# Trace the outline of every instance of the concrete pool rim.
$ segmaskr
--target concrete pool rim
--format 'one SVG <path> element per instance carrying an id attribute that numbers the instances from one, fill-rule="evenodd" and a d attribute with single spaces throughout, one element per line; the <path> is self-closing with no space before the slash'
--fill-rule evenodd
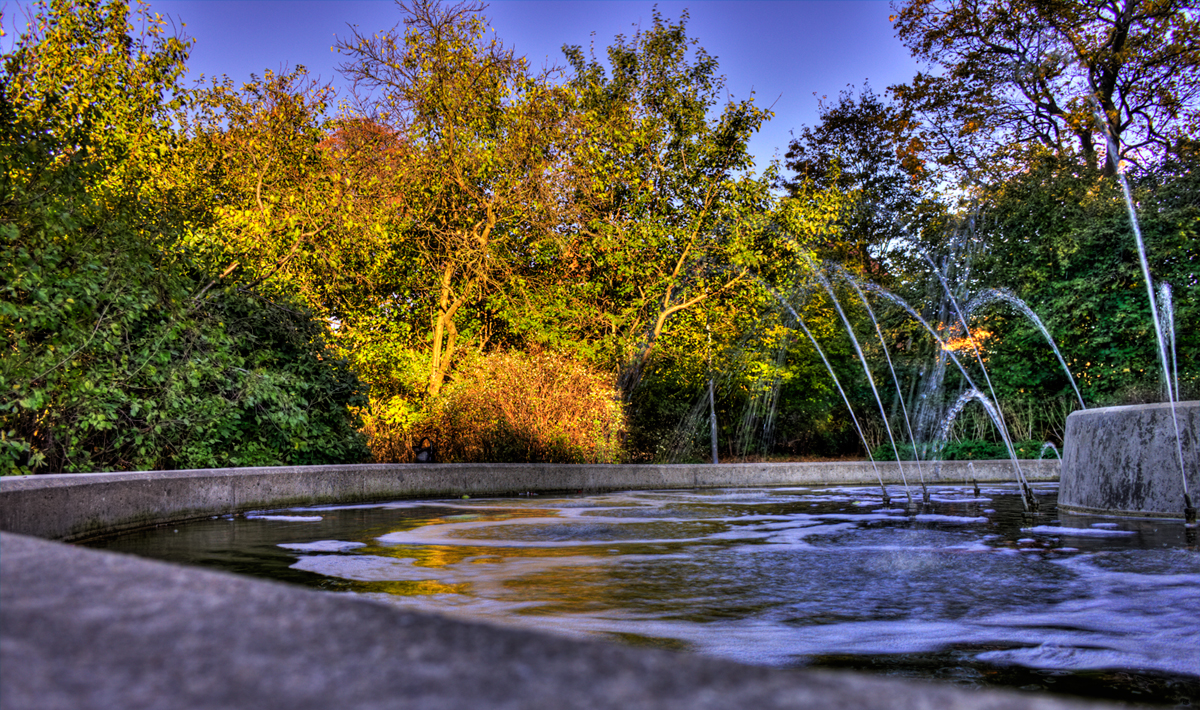
<path id="1" fill-rule="evenodd" d="M 827 671 L 762 668 L 682 653 L 565 638 L 400 610 L 380 602 L 50 541 L 100 535 L 106 524 L 125 529 L 250 508 L 352 500 L 474 496 L 533 491 L 536 478 L 554 477 L 541 492 L 786 485 L 870 485 L 857 474 L 875 475 L 868 464 L 847 475 L 846 463 L 829 464 L 754 464 L 707 467 L 388 466 L 302 467 L 273 469 L 64 475 L 0 480 L 0 698 L 5 710 L 123 708 L 383 708 L 416 705 L 445 708 L 724 708 L 729 707 L 976 708 L 1052 710 L 1109 706 L 1093 701 L 1001 690 L 971 690 L 924 682 Z M 935 483 L 1008 481 L 1010 465 L 946 467 Z M 1023 467 L 1031 480 L 1055 480 L 1056 461 Z"/>
<path id="2" fill-rule="evenodd" d="M 1008 482 L 1015 480 L 1011 461 L 944 462 L 936 471 L 927 463 L 920 473 L 914 463 L 840 461 L 803 463 L 629 465 L 497 464 L 379 464 L 209 469 L 0 477 L 0 530 L 67 542 L 79 541 L 159 525 L 262 508 L 377 501 L 404 498 L 438 498 L 572 492 L 593 493 L 624 490 L 685 489 L 768 486 L 878 485 L 876 471 L 889 487 L 899 486 L 904 478 L 919 497 L 918 476 L 922 475 L 929 484 Z M 1032 482 L 1058 481 L 1058 460 L 1025 460 L 1021 464 L 1023 475 Z"/>
<path id="3" fill-rule="evenodd" d="M 1060 476 L 1059 510 L 1068 513 L 1125 517 L 1147 517 L 1182 520 L 1186 518 L 1183 476 L 1179 467 L 1183 465 L 1194 505 L 1200 493 L 1200 401 L 1113 406 L 1074 411 L 1066 419 Z"/>

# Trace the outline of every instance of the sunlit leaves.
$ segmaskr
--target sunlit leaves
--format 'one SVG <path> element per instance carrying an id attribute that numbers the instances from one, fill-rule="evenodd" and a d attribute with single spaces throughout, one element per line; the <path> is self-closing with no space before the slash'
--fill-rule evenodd
<path id="1" fill-rule="evenodd" d="M 330 355 L 308 315 L 286 305 L 267 302 L 251 290 L 218 289 L 186 238 L 189 232 L 213 222 L 210 202 L 196 198 L 204 181 L 178 168 L 182 150 L 172 112 L 185 107 L 177 84 L 187 44 L 164 34 L 163 24 L 140 7 L 136 30 L 123 3 L 58 3 L 39 5 L 36 25 L 4 56 L 0 100 L 0 418 L 0 473 L 316 462 L 361 457 L 364 453 L 346 406 L 358 402 L 356 379 Z"/>
<path id="2" fill-rule="evenodd" d="M 532 73 L 525 60 L 485 34 L 480 5 L 416 2 L 403 8 L 405 27 L 371 35 L 357 33 L 338 47 L 348 58 L 342 70 L 370 95 L 364 95 L 348 118 L 360 126 L 372 125 L 387 134 L 389 159 L 378 164 L 373 176 L 403 208 L 396 214 L 376 213 L 414 268 L 403 288 L 413 300 L 408 319 L 425 319 L 428 354 L 427 392 L 436 395 L 463 347 L 488 339 L 487 311 L 508 308 L 504 295 L 523 269 L 537 260 L 545 242 L 553 240 L 567 196 L 563 193 L 563 162 L 568 93 L 548 76 Z"/>
<path id="3" fill-rule="evenodd" d="M 948 168 L 992 175 L 1010 174 L 1026 161 L 1029 148 L 1051 149 L 1062 158 L 1076 156 L 1089 167 L 1105 167 L 1107 135 L 1115 139 L 1121 160 L 1148 167 L 1180 139 L 1193 136 L 1200 112 L 1200 54 L 1196 48 L 1200 20 L 1192 3 L 1179 0 L 1060 0 L 1053 2 L 1005 0 L 935 2 L 916 0 L 899 4 L 895 22 L 900 37 L 918 57 L 932 62 L 936 68 L 893 90 L 906 105 L 926 118 L 923 134 L 928 151 Z"/>

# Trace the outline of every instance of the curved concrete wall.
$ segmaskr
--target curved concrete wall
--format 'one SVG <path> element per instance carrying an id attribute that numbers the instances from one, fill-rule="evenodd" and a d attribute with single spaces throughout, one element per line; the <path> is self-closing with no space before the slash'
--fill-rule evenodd
<path id="1" fill-rule="evenodd" d="M 1184 518 L 1183 479 L 1180 472 L 1175 430 L 1169 403 L 1091 409 L 1073 412 L 1067 419 L 1058 507 L 1069 512 L 1179 518 Z M 1194 503 L 1200 496 L 1200 401 L 1177 403 L 1176 410 L 1190 493 Z"/>
<path id="2" fill-rule="evenodd" d="M 876 475 L 868 464 L 835 463 L 698 466 L 343 466 L 38 476 L 0 479 L 0 704 L 6 710 L 196 710 L 219 707 L 227 710 L 430 707 L 457 710 L 497 707 L 536 710 L 791 708 L 990 710 L 1079 710 L 1108 704 L 1003 691 L 971 689 L 848 673 L 778 670 L 653 649 L 571 639 L 411 612 L 353 595 L 324 592 L 27 537 L 76 539 L 124 529 L 249 508 L 402 497 L 556 491 L 857 483 L 872 483 Z M 1011 480 L 1009 462 L 977 462 L 973 467 L 946 464 L 936 482 Z M 1023 468 L 1031 480 L 1054 479 L 1058 468 L 1055 462 L 1027 462 Z M 879 466 L 887 481 L 900 480 L 896 464 Z"/>
<path id="3" fill-rule="evenodd" d="M 876 468 L 863 462 L 824 462 L 703 465 L 379 464 L 45 475 L 0 478 L 0 530 L 69 541 L 199 517 L 270 507 L 384 500 L 398 498 L 497 495 L 537 492 L 730 487 L 735 486 L 877 484 Z M 937 469 L 924 465 L 923 474 L 930 483 L 1015 480 L 1010 461 L 946 462 Z M 915 488 L 920 477 L 915 464 L 877 463 L 879 474 L 888 484 L 899 484 L 903 477 Z M 1029 480 L 1057 480 L 1058 461 L 1023 461 L 1022 470 Z"/>

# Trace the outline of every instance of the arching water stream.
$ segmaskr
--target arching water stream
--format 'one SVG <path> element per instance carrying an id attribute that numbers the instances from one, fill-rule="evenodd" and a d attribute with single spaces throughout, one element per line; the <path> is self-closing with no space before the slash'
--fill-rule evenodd
<path id="1" fill-rule="evenodd" d="M 1057 517 L 1054 484 L 1034 484 L 1043 515 L 1024 517 L 1016 485 L 985 486 L 977 497 L 971 487 L 930 486 L 933 508 L 921 514 L 901 508 L 884 508 L 879 488 L 778 488 L 632 492 L 597 495 L 394 502 L 267 511 L 148 530 L 94 543 L 100 547 L 368 596 L 401 606 L 553 632 L 675 648 L 757 664 L 848 668 L 973 685 L 995 685 L 1169 704 L 1200 701 L 1200 550 L 1178 521 Z"/>

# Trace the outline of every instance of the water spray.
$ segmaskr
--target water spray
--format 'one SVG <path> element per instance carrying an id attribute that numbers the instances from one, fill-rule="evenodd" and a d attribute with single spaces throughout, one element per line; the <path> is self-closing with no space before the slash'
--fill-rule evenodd
<path id="1" fill-rule="evenodd" d="M 998 300 L 1006 302 L 1021 311 L 1041 332 L 1047 340 L 1066 375 L 1076 395 L 1081 409 L 1087 408 L 1073 376 L 1048 329 L 1034 311 L 1024 301 L 1006 289 L 986 289 L 975 296 L 966 306 L 966 311 L 969 316 L 975 309 L 989 302 Z"/>
<path id="2" fill-rule="evenodd" d="M 862 430 L 848 398 L 824 352 L 798 312 L 775 290 L 760 280 L 759 283 L 781 303 L 792 315 L 803 332 L 808 338 L 822 360 L 846 406 L 876 475 L 881 489 L 883 505 L 890 506 L 891 499 L 871 452 Z"/>
<path id="3" fill-rule="evenodd" d="M 948 440 L 949 435 L 958 416 L 971 401 L 978 401 L 983 407 L 999 430 L 1001 423 L 1001 415 L 997 406 L 977 389 L 972 388 L 962 393 L 951 408 L 939 429 L 936 440 L 940 450 Z M 1040 505 L 1027 483 L 1022 480 L 1022 494 L 1026 501 L 1026 512 L 1035 513 L 1039 510 Z M 1017 460 L 1015 449 L 1010 440 L 1005 436 L 1004 442 L 1010 457 L 1015 461 Z"/>
<path id="4" fill-rule="evenodd" d="M 965 337 L 971 344 L 977 362 L 982 372 L 993 402 L 999 402 L 977 342 L 972 336 L 964 313 L 945 276 L 926 252 L 924 257 L 932 267 L 957 315 Z M 1015 454 L 1005 419 L 997 407 L 995 413 L 992 418 L 1011 456 L 1014 467 L 1022 483 L 1023 493 L 1029 501 L 1029 508 L 1036 512 L 1038 504 L 1020 469 L 1020 464 Z M 993 413 L 980 394 L 980 400 L 988 410 L 989 416 Z"/>
<path id="5" fill-rule="evenodd" d="M 840 302 L 827 278 L 823 275 L 814 262 L 805 254 L 805 259 L 812 271 L 831 299 L 852 343 L 870 387 L 876 400 L 882 420 L 884 424 L 901 476 L 908 503 L 910 507 L 914 505 L 910 489 L 903 471 L 903 467 L 893 433 L 867 361 L 849 320 L 841 306 Z"/>
<path id="6" fill-rule="evenodd" d="M 922 491 L 922 498 L 925 503 L 929 504 L 929 492 L 924 478 L 920 453 L 904 399 L 901 386 L 888 350 L 887 344 L 874 312 L 870 304 L 855 278 L 845 269 L 841 265 L 833 264 L 834 271 L 853 288 L 867 312 L 874 326 L 897 393 L 897 397 L 901 410 L 910 442 L 913 448 L 913 456 L 916 464 Z M 897 465 L 901 466 L 899 457 L 897 452 Z"/>
<path id="7" fill-rule="evenodd" d="M 1176 438 L 1176 445 L 1183 490 L 1185 523 L 1193 525 L 1196 521 L 1196 510 L 1190 495 L 1176 406 L 1177 391 L 1172 385 L 1163 326 L 1156 300 L 1144 242 L 1128 182 L 1120 167 L 1119 153 L 1116 141 L 1096 99 L 1096 88 L 1092 86 L 1095 116 L 1106 139 L 1109 160 L 1122 190 L 1136 244 L 1147 293 L 1158 346 L 1158 351 L 1164 377 Z M 1169 286 L 1166 292 L 1169 299 Z"/>
<path id="8" fill-rule="evenodd" d="M 954 351 L 947 348 L 945 343 L 941 337 L 917 311 L 903 299 L 884 288 L 869 282 L 865 286 L 869 290 L 897 304 L 926 329 L 938 344 L 940 348 L 956 366 L 971 389 L 979 391 L 966 369 L 959 360 Z M 1026 511 L 1036 510 L 1037 502 L 1016 460 L 1015 452 L 1008 443 L 1009 452 L 1014 462 L 1014 469 L 1023 492 L 1022 498 Z M 935 464 L 935 476 L 941 468 Z M 1002 429 L 1002 437 L 1006 437 L 1007 433 Z"/>

